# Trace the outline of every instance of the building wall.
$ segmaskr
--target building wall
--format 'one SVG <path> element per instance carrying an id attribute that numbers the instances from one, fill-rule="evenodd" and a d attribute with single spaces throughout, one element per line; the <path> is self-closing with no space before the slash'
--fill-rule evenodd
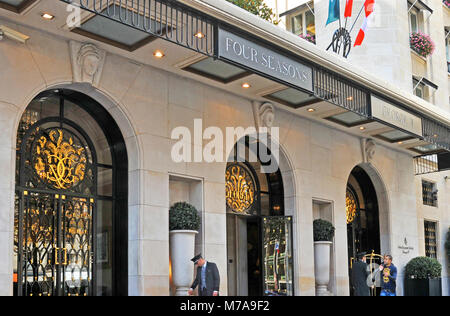
<path id="1" fill-rule="evenodd" d="M 255 126 L 251 101 L 211 86 L 204 85 L 147 65 L 138 65 L 130 60 L 108 53 L 100 82 L 97 87 L 73 83 L 68 41 L 42 32 L 4 22 L 8 25 L 31 36 L 26 45 L 7 40 L 0 44 L 0 69 L 2 69 L 0 91 L 0 164 L 0 199 L 5 202 L 0 205 L 0 295 L 12 294 L 12 257 L 14 180 L 16 132 L 21 115 L 32 98 L 43 90 L 58 87 L 65 87 L 82 91 L 100 102 L 115 118 L 126 140 L 129 159 L 129 295 L 170 295 L 168 210 L 170 205 L 170 177 L 174 174 L 199 178 L 203 180 L 204 218 L 203 224 L 204 254 L 207 259 L 217 263 L 221 276 L 221 294 L 227 295 L 227 283 L 225 183 L 224 175 L 226 163 L 174 163 L 170 155 L 172 146 L 176 141 L 169 138 L 174 127 L 187 126 L 192 130 L 194 119 L 203 118 L 203 127 L 215 126 L 224 130 L 229 126 Z M 315 295 L 312 221 L 313 223 L 313 200 L 326 200 L 333 204 L 333 218 L 336 230 L 334 258 L 335 294 L 348 295 L 347 229 L 345 211 L 345 195 L 347 182 L 352 169 L 358 165 L 362 165 L 372 178 L 382 205 L 382 252 L 390 252 L 394 257 L 394 261 L 400 268 L 411 258 L 419 254 L 416 186 L 414 181 L 412 156 L 392 150 L 379 143 L 373 161 L 369 164 L 363 164 L 361 139 L 318 123 L 276 109 L 274 126 L 280 127 L 280 141 L 284 159 L 282 172 L 285 185 L 286 208 L 294 217 L 295 286 L 297 295 Z M 405 256 L 398 247 L 406 236 L 414 249 Z"/>
<path id="2" fill-rule="evenodd" d="M 449 272 L 450 262 L 445 250 L 445 244 L 446 236 L 450 228 L 450 172 L 440 172 L 442 173 L 429 174 L 418 176 L 415 178 L 416 187 L 418 218 L 419 246 L 419 256 L 425 256 L 425 240 L 424 221 L 431 221 L 437 223 L 437 258 L 442 265 L 443 277 L 442 283 L 443 285 L 443 295 L 448 296 L 450 295 L 449 286 L 450 280 L 448 276 Z M 438 191 L 438 207 L 425 206 L 422 199 L 422 180 L 424 180 L 436 183 Z"/>
<path id="3" fill-rule="evenodd" d="M 423 26 L 423 32 L 430 35 L 436 46 L 435 52 L 431 57 L 425 58 L 419 56 L 410 49 L 409 38 L 410 33 L 409 28 L 408 1 L 375 0 L 374 12 L 369 18 L 363 46 L 353 47 L 347 59 L 349 67 L 356 66 L 385 80 L 387 84 L 392 84 L 411 94 L 413 90 L 412 74 L 423 76 L 439 86 L 438 90 L 431 89 L 426 93 L 427 101 L 442 109 L 450 111 L 446 52 L 444 27 L 449 25 L 450 10 L 445 7 L 440 0 L 424 0 L 434 12 L 430 15 L 428 11 L 419 12 L 419 19 Z M 340 26 L 338 20 L 326 26 L 329 4 L 329 0 L 314 0 L 317 47 L 325 51 L 331 42 L 333 34 Z M 346 23 L 344 16 L 345 0 L 340 0 L 341 6 L 341 25 L 350 30 L 355 21 L 357 16 L 365 1 L 361 0 L 354 0 L 353 15 Z M 291 9 L 307 1 L 293 0 L 277 1 L 278 7 Z M 364 19 L 364 10 L 350 34 L 354 43 Z M 281 18 L 280 27 L 285 28 L 287 24 L 286 17 Z M 267 4 L 276 5 L 273 1 Z"/>

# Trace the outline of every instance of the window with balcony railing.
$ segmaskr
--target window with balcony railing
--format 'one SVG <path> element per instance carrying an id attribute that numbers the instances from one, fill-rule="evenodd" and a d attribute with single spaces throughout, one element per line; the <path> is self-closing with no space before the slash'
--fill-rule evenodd
<path id="1" fill-rule="evenodd" d="M 425 255 L 430 258 L 437 258 L 437 224 L 436 222 L 426 221 L 425 219 L 424 223 L 425 239 Z"/>
<path id="2" fill-rule="evenodd" d="M 413 82 L 414 92 L 413 90 L 414 95 L 415 95 L 423 99 L 425 99 L 425 85 L 414 78 L 413 77 Z"/>
<path id="3" fill-rule="evenodd" d="M 436 183 L 431 182 L 424 180 L 422 180 L 422 186 L 423 204 L 428 206 L 437 207 L 438 199 L 437 194 L 438 192 Z"/>

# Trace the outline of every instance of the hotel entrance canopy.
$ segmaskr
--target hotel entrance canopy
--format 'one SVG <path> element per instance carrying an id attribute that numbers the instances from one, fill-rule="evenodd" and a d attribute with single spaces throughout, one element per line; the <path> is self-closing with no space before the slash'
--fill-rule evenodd
<path id="1" fill-rule="evenodd" d="M 306 57 L 299 48 L 298 51 L 289 50 L 226 21 L 200 11 L 178 1 L 170 0 L 108 0 L 59 0 L 65 3 L 79 7 L 86 13 L 78 27 L 74 27 L 70 31 L 131 51 L 159 38 L 204 56 L 183 67 L 182 69 L 225 85 L 250 75 L 267 79 L 278 84 L 278 88 L 266 91 L 261 97 L 278 103 L 292 110 L 304 109 L 313 107 L 319 112 L 328 114 L 320 116 L 328 122 L 349 128 L 360 127 L 361 131 L 370 129 L 374 132 L 363 137 L 375 137 L 400 148 L 405 149 L 416 155 L 416 163 L 435 159 L 432 164 L 423 170 L 415 171 L 421 173 L 443 170 L 443 166 L 449 166 L 450 140 L 450 121 L 438 114 L 430 115 L 431 111 L 424 111 L 414 108 L 397 98 L 381 93 L 372 87 Z"/>

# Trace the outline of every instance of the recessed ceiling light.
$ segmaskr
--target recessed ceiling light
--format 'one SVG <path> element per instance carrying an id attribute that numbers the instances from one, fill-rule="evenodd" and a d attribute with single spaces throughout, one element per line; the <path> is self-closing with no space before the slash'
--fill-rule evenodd
<path id="1" fill-rule="evenodd" d="M 353 101 L 353 96 L 350 96 L 348 97 L 347 98 L 348 101 Z"/>
<path id="2" fill-rule="evenodd" d="M 251 87 L 252 86 L 248 83 L 243 83 L 242 86 L 242 88 L 247 89 Z"/>
<path id="3" fill-rule="evenodd" d="M 312 108 L 308 108 L 308 110 L 306 111 L 311 112 L 315 112 L 316 110 Z"/>
<path id="4" fill-rule="evenodd" d="M 198 32 L 194 35 L 194 36 L 200 39 L 204 38 L 205 36 L 206 38 L 205 34 L 200 31 Z"/>
<path id="5" fill-rule="evenodd" d="M 153 56 L 157 58 L 163 58 L 165 56 L 163 52 L 159 50 L 155 50 L 157 51 L 154 51 Z"/>
<path id="6" fill-rule="evenodd" d="M 367 129 L 363 126 L 362 126 L 358 129 L 363 130 Z"/>
<path id="7" fill-rule="evenodd" d="M 399 141 L 398 144 L 401 145 L 404 143 L 401 141 Z"/>
<path id="8" fill-rule="evenodd" d="M 41 17 L 46 20 L 50 20 L 54 19 L 54 15 L 48 13 L 45 13 L 41 14 Z"/>

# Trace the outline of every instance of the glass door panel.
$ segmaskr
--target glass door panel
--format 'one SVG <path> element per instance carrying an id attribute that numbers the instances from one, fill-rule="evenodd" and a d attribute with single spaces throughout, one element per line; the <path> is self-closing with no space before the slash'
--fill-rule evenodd
<path id="1" fill-rule="evenodd" d="M 263 247 L 262 251 L 263 265 L 263 279 L 264 295 L 269 296 L 291 296 L 294 294 L 293 285 L 293 266 L 292 243 L 292 217 L 282 216 L 284 217 L 272 217 L 262 217 L 262 233 Z"/>

